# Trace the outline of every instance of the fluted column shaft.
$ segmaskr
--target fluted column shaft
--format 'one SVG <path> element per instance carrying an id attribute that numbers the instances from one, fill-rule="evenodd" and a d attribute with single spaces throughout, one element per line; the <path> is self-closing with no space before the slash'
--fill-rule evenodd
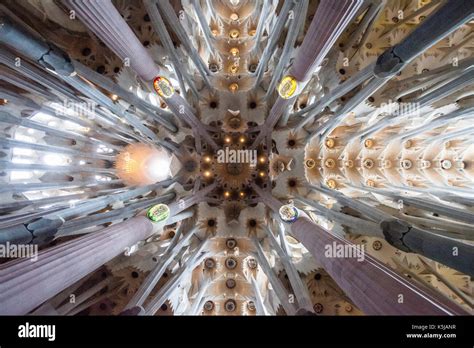
<path id="1" fill-rule="evenodd" d="M 334 244 L 345 246 L 353 244 L 325 230 L 305 217 L 301 217 L 291 225 L 292 234 L 307 248 L 316 260 L 329 274 L 347 295 L 365 314 L 374 315 L 460 315 L 468 314 L 453 302 L 423 286 L 411 283 L 366 253 L 362 262 L 359 258 L 339 257 L 329 258 L 325 256 L 326 246 Z"/>
<path id="2" fill-rule="evenodd" d="M 150 81 L 159 75 L 159 69 L 148 52 L 119 13 L 110 0 L 70 0 L 66 2 L 70 8 L 76 11 L 82 21 L 119 57 L 124 61 L 127 57 L 130 61 L 130 65 L 135 72 L 145 80 Z"/>
<path id="3" fill-rule="evenodd" d="M 305 81 L 316 67 L 321 64 L 322 60 L 330 49 L 334 44 L 336 40 L 349 23 L 359 8 L 362 4 L 362 0 L 341 0 L 337 1 L 329 0 L 321 0 L 310 26 L 297 54 L 290 70 L 290 75 L 294 76 L 298 81 Z"/>
<path id="4" fill-rule="evenodd" d="M 107 228 L 97 233 L 90 234 L 40 252 L 36 262 L 26 259 L 12 261 L 0 266 L 0 315 L 21 315 L 29 312 L 39 305 L 89 274 L 124 251 L 128 247 L 149 237 L 153 232 L 153 224 L 145 217 L 139 216 Z"/>
<path id="5" fill-rule="evenodd" d="M 303 83 L 307 81 L 316 67 L 321 64 L 323 59 L 338 37 L 346 27 L 362 3 L 362 0 L 342 0 L 338 1 L 328 0 L 321 0 L 314 17 L 303 41 L 296 55 L 293 63 L 289 71 L 289 75 L 293 76 L 296 80 Z M 274 128 L 286 107 L 294 102 L 297 93 L 292 97 L 286 100 L 279 96 L 271 109 L 267 118 L 261 128 L 261 131 L 253 143 L 252 148 L 256 148 L 265 136 Z"/>

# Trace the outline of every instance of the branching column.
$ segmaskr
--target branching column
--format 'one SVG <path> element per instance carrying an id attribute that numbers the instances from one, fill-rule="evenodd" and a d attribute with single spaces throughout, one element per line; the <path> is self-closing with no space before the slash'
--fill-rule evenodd
<path id="1" fill-rule="evenodd" d="M 323 0 L 320 3 L 302 44 L 299 49 L 296 55 L 293 63 L 289 71 L 289 75 L 295 78 L 297 82 L 305 83 L 309 78 L 314 70 L 321 62 L 338 37 L 348 24 L 362 3 L 360 0 L 345 0 L 341 1 Z M 254 142 L 253 147 L 254 149 L 266 135 L 275 127 L 285 108 L 295 100 L 297 93 L 296 93 L 288 99 L 284 99 L 280 95 L 271 110 L 264 124 L 261 128 L 261 132 Z"/>

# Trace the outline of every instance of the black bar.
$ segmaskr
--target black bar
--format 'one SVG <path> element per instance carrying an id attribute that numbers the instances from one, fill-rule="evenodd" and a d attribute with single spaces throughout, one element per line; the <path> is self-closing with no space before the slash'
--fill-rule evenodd
<path id="1" fill-rule="evenodd" d="M 260 345 L 271 344 L 279 344 L 294 347 L 299 344 L 308 344 L 312 346 L 321 344 L 374 345 L 382 346 L 388 344 L 426 346 L 442 345 L 451 347 L 458 346 L 473 347 L 473 337 L 474 321 L 472 316 L 446 317 L 372 317 L 368 316 L 350 317 L 305 316 L 289 317 L 167 317 L 163 316 L 145 317 L 126 316 L 106 317 L 87 317 L 83 316 L 67 317 L 50 316 L 50 317 L 32 316 L 22 317 L 0 317 L 0 347 L 6 348 L 18 345 L 65 345 L 72 344 L 89 345 L 125 344 L 135 346 L 150 344 L 160 347 L 166 344 L 184 344 L 188 346 L 218 344 L 222 346 L 233 344 L 241 345 L 256 344 Z M 46 338 L 18 338 L 19 326 L 27 323 L 31 325 L 55 325 L 55 341 L 50 341 Z M 456 334 L 455 338 L 441 337 L 408 338 L 407 334 L 433 335 Z"/>

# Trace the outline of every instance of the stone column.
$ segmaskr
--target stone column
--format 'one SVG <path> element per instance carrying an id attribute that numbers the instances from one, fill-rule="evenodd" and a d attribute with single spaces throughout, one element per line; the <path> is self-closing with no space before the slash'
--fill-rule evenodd
<path id="1" fill-rule="evenodd" d="M 366 253 L 363 259 L 355 257 L 327 257 L 325 254 L 327 246 L 337 245 L 342 247 L 355 246 L 354 244 L 327 231 L 305 217 L 300 217 L 291 226 L 292 233 L 310 252 L 316 260 L 329 274 L 347 295 L 365 314 L 372 315 L 468 315 L 463 309 L 445 297 L 420 284 L 411 283 Z"/>
<path id="2" fill-rule="evenodd" d="M 321 0 L 308 30 L 295 58 L 292 66 L 290 70 L 290 75 L 294 76 L 298 81 L 303 81 L 307 80 L 316 67 L 320 65 L 323 59 L 332 47 L 339 36 L 347 26 L 363 3 L 361 0 L 342 0 L 338 1 L 328 0 Z"/>
<path id="3" fill-rule="evenodd" d="M 152 80 L 159 75 L 159 69 L 151 56 L 136 36 L 110 0 L 103 0 L 99 1 L 95 0 L 69 0 L 66 4 L 77 13 L 82 22 L 92 31 L 119 57 L 123 60 L 129 58 L 131 68 L 142 78 L 148 81 Z"/>
<path id="4" fill-rule="evenodd" d="M 362 4 L 362 0 L 342 0 L 338 1 L 328 0 L 321 0 L 303 41 L 296 54 L 293 62 L 288 74 L 293 77 L 300 83 L 304 84 L 311 76 L 316 67 L 320 65 L 322 61 L 336 40 L 352 19 L 359 8 Z M 279 120 L 285 109 L 288 105 L 292 105 L 298 93 L 296 90 L 295 95 L 288 99 L 283 99 L 280 95 L 277 99 L 269 113 L 267 118 L 261 128 L 261 131 L 253 143 L 252 148 L 256 148 L 265 136 L 271 132 Z M 262 67 L 263 57 L 258 69 Z"/>
<path id="5" fill-rule="evenodd" d="M 115 224 L 96 233 L 92 233 L 49 249 L 40 252 L 36 261 L 29 259 L 19 259 L 0 265 L 0 315 L 21 315 L 26 314 L 47 300 L 81 279 L 118 255 L 134 244 L 149 237 L 154 232 L 154 224 L 144 216 L 138 216 L 121 223 Z"/>

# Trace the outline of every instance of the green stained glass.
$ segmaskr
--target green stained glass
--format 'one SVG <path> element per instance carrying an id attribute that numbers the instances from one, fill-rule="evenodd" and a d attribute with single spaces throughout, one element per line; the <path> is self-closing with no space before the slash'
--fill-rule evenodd
<path id="1" fill-rule="evenodd" d="M 169 218 L 170 214 L 170 210 L 168 206 L 165 204 L 159 204 L 152 206 L 147 212 L 147 216 L 150 220 L 154 222 L 158 222 L 163 221 Z"/>

